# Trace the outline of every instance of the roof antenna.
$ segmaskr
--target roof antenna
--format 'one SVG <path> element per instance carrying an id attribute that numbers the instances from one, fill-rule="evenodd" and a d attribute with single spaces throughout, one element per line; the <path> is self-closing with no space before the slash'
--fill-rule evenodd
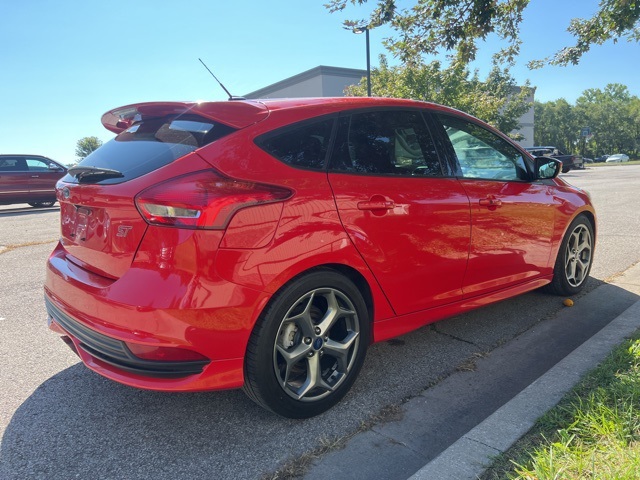
<path id="1" fill-rule="evenodd" d="M 245 98 L 243 97 L 238 97 L 231 95 L 231 94 L 227 89 L 213 73 L 203 61 L 199 58 L 198 59 L 207 70 L 213 77 L 226 93 L 227 94 L 229 98 L 228 99 L 229 101 L 236 100 L 245 100 Z"/>

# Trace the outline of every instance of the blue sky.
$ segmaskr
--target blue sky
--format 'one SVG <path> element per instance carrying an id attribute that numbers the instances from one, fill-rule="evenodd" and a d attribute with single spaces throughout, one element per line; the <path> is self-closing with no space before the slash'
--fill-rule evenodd
<path id="1" fill-rule="evenodd" d="M 319 65 L 366 69 L 364 37 L 342 29 L 343 19 L 364 17 L 373 4 L 331 15 L 323 6 L 326 0 L 235 1 L 185 0 L 170 2 L 139 0 L 134 2 L 17 0 L 2 0 L 0 6 L 0 153 L 29 153 L 45 155 L 65 163 L 74 162 L 76 141 L 84 136 L 96 136 L 105 141 L 113 136 L 101 126 L 100 117 L 105 111 L 130 103 L 159 100 L 221 100 L 227 97 L 197 60 L 201 57 L 234 95 L 242 95 Z M 532 0 L 524 15 L 522 54 L 513 72 L 519 83 L 529 79 L 536 88 L 536 100 L 547 101 L 563 97 L 572 103 L 586 88 L 603 88 L 611 82 L 626 84 L 632 94 L 640 96 L 640 44 L 623 42 L 594 46 L 577 67 L 549 67 L 531 72 L 524 66 L 528 60 L 547 56 L 572 40 L 565 30 L 571 17 L 588 16 L 595 11 L 598 1 Z M 385 53 L 381 40 L 393 32 L 381 27 L 371 32 L 372 65 L 376 66 L 378 54 Z M 483 73 L 488 72 L 490 56 L 498 47 L 491 39 L 482 49 L 475 66 Z"/>

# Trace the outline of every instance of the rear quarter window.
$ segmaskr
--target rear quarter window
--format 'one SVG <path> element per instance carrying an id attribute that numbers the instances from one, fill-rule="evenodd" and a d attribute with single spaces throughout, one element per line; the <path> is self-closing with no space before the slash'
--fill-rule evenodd
<path id="1" fill-rule="evenodd" d="M 315 170 L 320 170 L 324 169 L 335 118 L 326 118 L 324 119 L 296 124 L 282 128 L 256 138 L 255 143 L 262 149 L 277 159 L 289 165 L 296 167 Z"/>

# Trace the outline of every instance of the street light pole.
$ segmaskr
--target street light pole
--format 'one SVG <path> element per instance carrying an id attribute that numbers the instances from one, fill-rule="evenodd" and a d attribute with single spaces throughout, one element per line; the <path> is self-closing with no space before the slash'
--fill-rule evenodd
<path id="1" fill-rule="evenodd" d="M 364 25 L 366 26 L 346 27 L 343 28 L 350 30 L 354 33 L 357 34 L 365 33 L 366 41 L 366 51 L 367 73 L 367 93 L 368 97 L 371 97 L 371 79 L 370 56 L 370 51 L 369 26 Z"/>
<path id="2" fill-rule="evenodd" d="M 369 32 L 369 28 L 366 28 L 366 49 L 367 71 L 367 89 L 368 97 L 371 97 L 371 80 L 370 57 L 370 51 Z"/>

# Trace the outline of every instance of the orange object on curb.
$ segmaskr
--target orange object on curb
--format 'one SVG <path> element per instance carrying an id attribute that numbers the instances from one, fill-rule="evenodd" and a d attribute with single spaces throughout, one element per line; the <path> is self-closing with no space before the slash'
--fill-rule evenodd
<path id="1" fill-rule="evenodd" d="M 569 299 L 565 299 L 563 302 L 564 305 L 568 307 L 572 307 L 574 304 L 573 300 Z"/>

